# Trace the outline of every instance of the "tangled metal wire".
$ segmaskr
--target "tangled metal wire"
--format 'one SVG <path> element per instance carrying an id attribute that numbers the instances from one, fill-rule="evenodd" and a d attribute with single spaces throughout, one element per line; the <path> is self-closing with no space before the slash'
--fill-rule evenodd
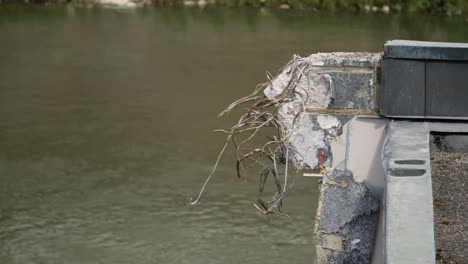
<path id="1" fill-rule="evenodd" d="M 274 96 L 268 97 L 262 93 L 268 87 L 273 89 L 273 84 L 278 75 L 273 77 L 267 72 L 268 81 L 258 85 L 251 94 L 236 101 L 231 104 L 223 111 L 217 117 L 223 117 L 239 106 L 253 102 L 251 106 L 245 109 L 245 113 L 240 117 L 237 123 L 232 126 L 229 130 L 220 129 L 215 131 L 227 134 L 226 140 L 218 156 L 210 174 L 205 181 L 196 199 L 190 199 L 190 204 L 195 205 L 200 199 L 207 185 L 213 176 L 221 158 L 230 142 L 234 146 L 236 153 L 237 160 L 236 169 L 238 177 L 242 177 L 247 167 L 257 166 L 261 167 L 257 204 L 253 204 L 258 210 L 265 214 L 274 213 L 275 208 L 281 213 L 282 202 L 284 195 L 294 184 L 294 180 L 288 185 L 288 164 L 290 152 L 292 151 L 298 154 L 294 147 L 288 144 L 288 139 L 293 133 L 293 128 L 299 115 L 305 112 L 305 108 L 303 104 L 293 119 L 293 125 L 288 129 L 281 127 L 278 117 L 278 111 L 280 106 L 286 101 L 294 97 L 298 92 L 296 89 L 300 80 L 310 68 L 308 60 L 295 55 L 291 61 L 278 72 L 281 73 L 286 72 L 289 77 L 287 84 L 279 89 L 275 86 L 275 90 L 282 91 Z M 243 146 L 258 135 L 259 131 L 268 127 L 275 129 L 276 135 L 272 137 L 268 137 L 269 141 L 257 148 L 248 148 Z M 263 201 L 263 195 L 267 180 L 270 175 L 276 187 L 276 192 L 269 201 Z M 284 164 L 284 179 L 282 183 L 279 177 L 278 164 Z M 248 135 L 246 139 L 238 142 L 239 135 Z"/>

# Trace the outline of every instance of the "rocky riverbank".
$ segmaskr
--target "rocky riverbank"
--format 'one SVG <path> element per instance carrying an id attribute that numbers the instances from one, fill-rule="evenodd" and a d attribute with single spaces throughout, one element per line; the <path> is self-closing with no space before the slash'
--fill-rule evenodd
<path id="1" fill-rule="evenodd" d="M 465 233 L 468 231 L 468 192 L 466 191 L 468 178 L 468 153 L 453 153 L 436 150 L 432 154 L 432 174 L 434 205 L 434 220 L 436 237 L 437 259 L 437 264 L 460 264 L 465 263 L 468 258 L 468 238 Z"/>

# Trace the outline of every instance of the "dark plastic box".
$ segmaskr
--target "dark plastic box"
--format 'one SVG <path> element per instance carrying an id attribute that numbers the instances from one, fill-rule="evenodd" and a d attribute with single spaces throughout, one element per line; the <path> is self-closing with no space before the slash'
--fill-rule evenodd
<path id="1" fill-rule="evenodd" d="M 382 79 L 380 95 L 380 114 L 387 117 L 406 118 L 460 119 L 468 119 L 468 44 L 458 43 L 426 42 L 398 40 L 392 40 L 385 43 L 382 65 Z"/>

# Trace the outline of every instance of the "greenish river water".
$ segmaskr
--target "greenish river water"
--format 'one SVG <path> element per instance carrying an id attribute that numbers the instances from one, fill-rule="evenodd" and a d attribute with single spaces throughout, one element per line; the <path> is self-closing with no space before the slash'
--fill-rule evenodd
<path id="1" fill-rule="evenodd" d="M 247 180 L 237 180 L 232 153 L 226 156 L 205 195 L 197 206 L 189 207 L 187 201 L 196 195 L 209 172 L 223 141 L 223 136 L 211 133 L 213 129 L 227 127 L 236 117 L 235 113 L 224 119 L 216 119 L 216 114 L 232 101 L 250 92 L 257 83 L 265 81 L 265 69 L 274 72 L 296 54 L 305 55 L 321 51 L 380 51 L 385 40 L 396 38 L 468 42 L 468 23 L 465 18 L 355 15 L 284 12 L 248 9 L 146 9 L 127 11 L 57 7 L 30 7 L 0 6 L 0 263 L 187 263 L 194 264 L 223 263 L 313 263 L 314 251 L 313 226 L 319 187 L 315 179 L 297 177 L 296 183 L 283 204 L 288 217 L 275 218 L 270 222 L 250 204 L 256 200 L 257 176 L 253 170 Z"/>

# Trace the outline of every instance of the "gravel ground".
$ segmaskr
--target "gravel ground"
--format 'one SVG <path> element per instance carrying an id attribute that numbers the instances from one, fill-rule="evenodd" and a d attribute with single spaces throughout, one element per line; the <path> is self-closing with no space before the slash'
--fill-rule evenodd
<path id="1" fill-rule="evenodd" d="M 468 231 L 468 194 L 467 190 L 468 168 L 468 153 L 456 153 L 437 151 L 433 151 L 431 159 L 434 205 L 434 216 L 436 237 L 437 259 L 437 264 L 453 263 L 460 264 L 464 264 L 468 263 L 468 234 L 465 232 Z"/>

